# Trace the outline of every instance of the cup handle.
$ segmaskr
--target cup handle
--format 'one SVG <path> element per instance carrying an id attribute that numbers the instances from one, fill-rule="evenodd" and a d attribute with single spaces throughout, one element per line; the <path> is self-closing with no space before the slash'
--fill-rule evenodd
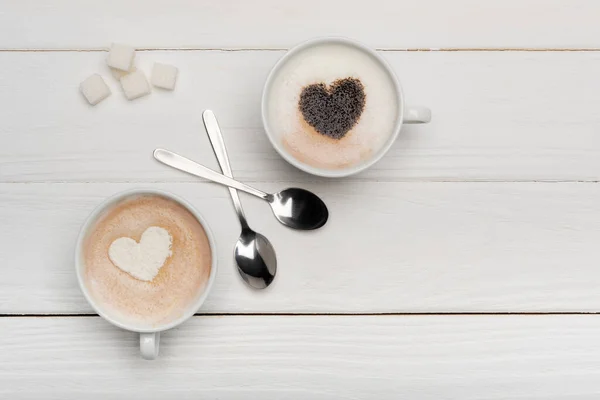
<path id="1" fill-rule="evenodd" d="M 152 360 L 156 359 L 159 353 L 160 332 L 153 332 L 151 333 L 140 333 L 140 349 L 142 358 L 148 360 Z"/>
<path id="2" fill-rule="evenodd" d="M 431 120 L 431 111 L 429 108 L 420 106 L 407 106 L 404 110 L 404 116 L 403 123 L 408 124 L 418 124 L 429 123 Z"/>

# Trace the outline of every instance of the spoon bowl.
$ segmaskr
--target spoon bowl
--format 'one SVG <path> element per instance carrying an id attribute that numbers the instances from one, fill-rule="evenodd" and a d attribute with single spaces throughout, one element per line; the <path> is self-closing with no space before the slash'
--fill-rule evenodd
<path id="1" fill-rule="evenodd" d="M 303 230 L 312 230 L 317 229 L 325 225 L 328 219 L 328 209 L 322 200 L 317 196 L 311 192 L 300 188 L 289 188 L 274 194 L 268 199 L 275 216 L 281 223 L 294 229 Z"/>
<path id="2" fill-rule="evenodd" d="M 263 289 L 270 285 L 276 274 L 277 266 L 277 262 L 274 249 L 270 242 L 261 234 L 249 229 L 243 229 L 235 246 L 234 255 L 239 272 L 244 281 L 250 286 L 257 289 Z"/>

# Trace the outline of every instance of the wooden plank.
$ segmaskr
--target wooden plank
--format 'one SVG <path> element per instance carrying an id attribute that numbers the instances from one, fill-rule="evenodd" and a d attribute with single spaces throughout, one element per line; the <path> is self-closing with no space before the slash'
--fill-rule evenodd
<path id="1" fill-rule="evenodd" d="M 235 176 L 242 180 L 308 180 L 312 178 L 288 165 L 272 148 L 263 132 L 260 116 L 260 100 L 263 83 L 270 68 L 283 53 L 279 52 L 143 52 L 138 62 L 148 73 L 154 61 L 170 62 L 180 68 L 180 78 L 175 93 L 155 91 L 150 97 L 131 103 L 124 99 L 116 82 L 107 76 L 103 53 L 0 53 L 4 72 L 0 77 L 0 102 L 5 109 L 0 130 L 0 182 L 59 181 L 196 181 L 192 177 L 166 168 L 151 159 L 151 151 L 158 146 L 166 147 L 216 168 L 216 162 L 201 122 L 201 109 L 212 108 L 219 117 L 229 149 Z M 555 180 L 600 180 L 600 81 L 597 77 L 600 66 L 600 53 L 421 53 L 389 52 L 384 54 L 403 79 L 406 97 L 410 103 L 427 104 L 433 109 L 434 119 L 429 126 L 407 126 L 388 155 L 370 170 L 352 179 L 401 180 Z M 113 90 L 113 95 L 95 108 L 89 107 L 78 91 L 77 84 L 94 71 L 104 73 Z"/>
<path id="2" fill-rule="evenodd" d="M 232 256 L 232 248 L 240 232 L 226 189 L 208 183 L 152 184 L 187 198 L 205 215 L 216 236 L 220 269 L 214 289 L 201 312 L 210 313 L 329 313 L 426 312 L 527 312 L 600 311 L 600 274 L 597 263 L 600 238 L 600 185 L 588 183 L 401 183 L 331 182 L 327 181 L 303 185 L 323 197 L 330 209 L 331 217 L 327 227 L 311 233 L 297 232 L 283 227 L 273 218 L 267 204 L 244 195 L 243 200 L 251 225 L 270 239 L 277 250 L 279 266 L 277 279 L 268 291 L 254 291 L 245 287 L 238 275 Z M 91 313 L 77 286 L 72 258 L 78 230 L 89 213 L 106 196 L 141 185 L 107 183 L 103 184 L 0 184 L 0 258 L 3 262 L 3 276 L 0 280 L 0 313 Z M 271 191 L 298 184 L 296 183 L 261 183 L 260 188 Z"/>
<path id="3" fill-rule="evenodd" d="M 446 0 L 397 1 L 375 0 L 350 4 L 344 0 L 289 2 L 270 0 L 229 0 L 216 2 L 191 0 L 156 0 L 145 2 L 110 0 L 94 3 L 64 0 L 49 3 L 30 0 L 7 2 L 0 12 L 0 48 L 18 49 L 23 48 L 102 48 L 115 39 L 142 47 L 171 47 L 286 48 L 309 37 L 328 35 L 341 35 L 359 38 L 373 46 L 381 48 L 454 48 L 490 47 L 561 48 L 600 47 L 600 32 L 597 22 L 600 8 L 596 0 L 505 0 L 501 2 L 483 2 L 475 0 Z"/>
<path id="4" fill-rule="evenodd" d="M 542 399 L 546 400 L 591 399 L 600 397 L 599 349 L 597 342 L 600 320 L 598 316 L 516 316 L 484 316 L 342 317 L 320 316 L 292 317 L 196 317 L 179 328 L 163 334 L 159 359 L 151 362 L 140 359 L 136 335 L 113 327 L 99 318 L 0 318 L 0 397 L 15 399 L 59 398 L 65 400 L 123 398 L 172 399 L 216 398 L 225 400 L 256 398 L 267 399 L 355 399 L 416 398 L 420 400 L 453 399 L 476 400 Z"/>

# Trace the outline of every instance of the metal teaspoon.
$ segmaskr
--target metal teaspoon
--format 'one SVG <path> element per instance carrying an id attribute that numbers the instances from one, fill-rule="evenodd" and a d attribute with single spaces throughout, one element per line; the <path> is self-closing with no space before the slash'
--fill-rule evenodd
<path id="1" fill-rule="evenodd" d="M 274 279 L 277 268 L 277 262 L 275 250 L 267 238 L 251 229 L 248 224 L 236 189 L 230 187 L 229 191 L 242 229 L 234 250 L 234 257 L 238 267 L 238 271 L 245 282 L 252 287 L 258 289 L 266 288 Z M 204 124 L 210 140 L 211 145 L 224 175 L 233 179 L 232 172 L 222 134 L 214 113 L 210 110 L 205 110 L 202 115 Z"/>
<path id="2" fill-rule="evenodd" d="M 240 190 L 260 198 L 270 203 L 273 212 L 276 218 L 283 224 L 294 229 L 303 230 L 313 230 L 322 227 L 328 221 L 328 209 L 322 200 L 310 191 L 298 188 L 289 188 L 273 194 L 266 193 L 230 178 L 175 153 L 162 149 L 156 149 L 153 154 L 157 160 L 176 169 L 207 179 L 213 182 Z"/>

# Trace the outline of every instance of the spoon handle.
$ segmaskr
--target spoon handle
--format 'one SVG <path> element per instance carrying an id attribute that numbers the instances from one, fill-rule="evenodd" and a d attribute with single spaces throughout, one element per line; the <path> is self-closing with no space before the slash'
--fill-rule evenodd
<path id="1" fill-rule="evenodd" d="M 270 195 L 212 170 L 195 162 L 170 151 L 162 149 L 156 149 L 153 154 L 156 159 L 164 164 L 196 176 L 204 178 L 216 183 L 238 189 L 268 201 L 270 197 Z"/>
<path id="2" fill-rule="evenodd" d="M 205 110 L 202 115 L 204 124 L 209 137 L 210 142 L 221 169 L 224 175 L 230 178 L 233 178 L 233 176 L 226 148 L 222 134 L 215 115 L 212 110 Z M 242 207 L 239 196 L 236 189 L 230 187 L 229 190 L 232 200 L 241 225 L 243 229 L 247 229 L 248 225 Z"/>

